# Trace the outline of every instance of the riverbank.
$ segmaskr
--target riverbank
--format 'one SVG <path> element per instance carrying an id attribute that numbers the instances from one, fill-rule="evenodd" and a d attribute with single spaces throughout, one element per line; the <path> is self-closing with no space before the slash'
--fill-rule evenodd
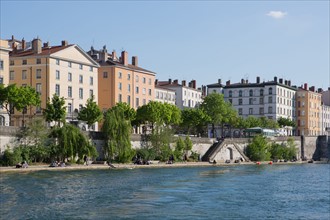
<path id="1" fill-rule="evenodd" d="M 217 163 L 215 164 L 207 162 L 178 162 L 171 164 L 167 164 L 163 162 L 155 162 L 148 165 L 124 164 L 112 164 L 113 168 L 106 164 L 91 164 L 87 166 L 85 165 L 81 165 L 75 164 L 64 167 L 51 167 L 47 164 L 41 165 L 31 165 L 27 168 L 15 168 L 14 166 L 8 167 L 0 167 L 0 173 L 15 172 L 23 172 L 44 171 L 42 170 L 51 171 L 58 171 L 81 170 L 90 170 L 113 169 L 129 169 L 152 168 L 164 168 L 183 167 L 206 166 L 221 166 L 244 165 L 254 165 L 254 164 L 258 165 L 254 162 L 230 163 Z M 274 163 L 271 165 L 295 164 L 300 164 L 309 163 L 306 161 L 299 161 L 295 162 L 280 162 Z M 259 164 L 260 165 L 270 165 L 268 161 L 264 161 Z M 327 162 L 314 161 L 315 164 L 321 163 L 325 163 Z"/>

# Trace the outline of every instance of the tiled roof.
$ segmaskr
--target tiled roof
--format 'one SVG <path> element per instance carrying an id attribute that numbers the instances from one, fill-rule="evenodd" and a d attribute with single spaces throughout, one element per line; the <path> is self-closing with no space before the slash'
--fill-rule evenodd
<path id="1" fill-rule="evenodd" d="M 14 51 L 14 49 L 10 54 L 11 57 L 17 57 L 34 56 L 43 56 L 52 54 L 64 49 L 65 49 L 73 45 L 74 44 L 69 44 L 71 45 L 63 46 L 59 46 L 43 47 L 41 53 L 37 54 L 32 51 L 32 49 L 24 50 L 18 50 Z"/>
<path id="2" fill-rule="evenodd" d="M 146 69 L 136 66 L 135 66 L 131 64 L 129 64 L 126 66 L 117 61 L 113 61 L 108 59 L 106 62 L 99 61 L 100 66 L 107 66 L 105 65 L 113 66 L 117 66 L 127 68 L 138 71 L 148 72 L 153 74 L 157 74 L 156 73 Z"/>

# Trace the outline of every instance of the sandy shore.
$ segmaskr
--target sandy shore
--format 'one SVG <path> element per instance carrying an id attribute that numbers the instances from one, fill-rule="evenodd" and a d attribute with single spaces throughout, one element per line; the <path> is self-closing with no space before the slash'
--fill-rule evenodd
<path id="1" fill-rule="evenodd" d="M 78 165 L 74 164 L 69 166 L 63 167 L 49 167 L 49 165 L 31 165 L 27 168 L 15 168 L 14 166 L 10 167 L 0 167 L 0 173 L 15 172 L 27 172 L 47 170 L 47 171 L 74 170 L 85 170 L 118 169 L 128 169 L 151 168 L 165 168 L 182 167 L 205 166 L 220 166 L 243 165 L 253 165 L 257 163 L 253 162 L 231 163 L 220 163 L 214 164 L 207 162 L 177 162 L 173 164 L 159 163 L 156 162 L 149 165 L 124 164 L 112 164 L 116 168 L 112 168 L 105 164 L 91 164 L 87 166 L 85 165 Z M 291 162 L 283 163 L 285 162 L 274 163 L 271 165 L 293 164 L 297 164 L 306 163 L 308 162 L 301 162 Z M 265 161 L 260 163 L 260 165 L 269 165 L 267 161 Z"/>

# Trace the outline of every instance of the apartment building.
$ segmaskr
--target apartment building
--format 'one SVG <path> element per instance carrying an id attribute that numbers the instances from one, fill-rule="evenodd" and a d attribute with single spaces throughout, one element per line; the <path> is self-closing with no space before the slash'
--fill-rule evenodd
<path id="1" fill-rule="evenodd" d="M 0 85 L 2 84 L 6 86 L 8 85 L 9 81 L 9 53 L 11 50 L 8 41 L 0 39 Z M 5 109 L 0 108 L 0 126 L 9 126 L 9 117 Z"/>
<path id="2" fill-rule="evenodd" d="M 207 88 L 207 94 L 216 93 L 220 94 L 224 94 L 224 89 L 225 85 L 222 84 L 222 80 L 220 79 L 218 79 L 218 82 L 213 84 L 210 84 L 206 86 Z"/>
<path id="3" fill-rule="evenodd" d="M 187 108 L 194 108 L 198 106 L 199 106 L 202 101 L 202 96 L 203 94 L 201 89 L 200 88 L 196 89 L 196 80 L 191 80 L 186 86 L 186 81 L 184 80 L 183 79 L 180 85 L 177 79 L 172 81 L 172 79 L 167 80 L 169 81 L 156 81 L 156 84 L 158 87 L 170 89 L 174 91 L 175 91 L 176 97 L 175 104 L 178 108 L 182 109 Z"/>
<path id="4" fill-rule="evenodd" d="M 314 86 L 308 88 L 307 82 L 297 90 L 297 95 L 297 135 L 315 136 L 321 134 L 322 118 L 322 109 L 321 104 L 322 94 L 315 90 Z"/>
<path id="5" fill-rule="evenodd" d="M 98 69 L 99 65 L 82 49 L 76 44 L 68 44 L 67 40 L 62 41 L 60 45 L 52 46 L 47 42 L 42 44 L 41 39 L 37 38 L 30 43 L 31 47 L 27 47 L 24 39 L 20 42 L 14 41 L 12 51 L 10 54 L 10 64 L 9 83 L 21 86 L 30 86 L 36 89 L 41 95 L 41 106 L 34 108 L 30 108 L 26 110 L 25 119 L 29 119 L 33 117 L 42 115 L 42 109 L 46 107 L 46 101 L 55 94 L 65 98 L 67 109 L 67 121 L 76 121 L 77 112 L 86 104 L 88 98 L 94 95 L 96 102 L 98 99 Z M 10 125 L 22 126 L 22 112 L 15 111 Z"/>
<path id="6" fill-rule="evenodd" d="M 119 102 L 125 102 L 135 109 L 154 100 L 155 94 L 154 95 L 155 89 L 154 83 L 155 79 L 155 73 L 151 71 L 139 67 L 138 62 L 138 57 L 133 55 L 131 64 L 128 63 L 128 52 L 124 51 L 121 52 L 121 56 L 118 58 L 115 50 L 110 55 L 107 50 L 105 45 L 102 50 L 96 50 L 92 47 L 88 53 L 100 66 L 98 73 L 99 84 L 98 91 L 99 96 L 98 103 L 100 108 L 104 111 L 114 106 Z"/>
<path id="7" fill-rule="evenodd" d="M 163 103 L 167 103 L 175 105 L 176 97 L 175 92 L 174 90 L 163 87 L 157 86 L 156 84 L 155 89 L 155 101 L 157 101 Z M 156 81 L 157 83 L 157 80 Z"/>

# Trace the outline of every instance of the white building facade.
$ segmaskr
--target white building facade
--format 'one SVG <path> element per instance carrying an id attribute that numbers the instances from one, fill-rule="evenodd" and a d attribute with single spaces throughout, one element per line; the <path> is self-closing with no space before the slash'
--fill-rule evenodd
<path id="1" fill-rule="evenodd" d="M 321 130 L 320 135 L 330 135 L 330 106 L 328 105 L 322 105 L 321 108 L 322 108 L 321 115 L 322 113 L 321 120 Z"/>
<path id="2" fill-rule="evenodd" d="M 164 87 L 155 86 L 155 101 L 157 101 L 163 103 L 167 103 L 175 105 L 176 101 L 176 95 L 174 90 L 168 89 Z"/>

